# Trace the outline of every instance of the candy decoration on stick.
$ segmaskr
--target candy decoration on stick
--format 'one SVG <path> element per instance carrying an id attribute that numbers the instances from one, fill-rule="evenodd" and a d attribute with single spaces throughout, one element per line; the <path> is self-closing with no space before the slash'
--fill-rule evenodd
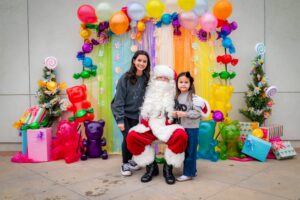
<path id="1" fill-rule="evenodd" d="M 57 66 L 58 63 L 56 58 L 51 56 L 49 57 L 47 57 L 44 62 L 46 67 L 50 70 L 54 70 Z"/>
<path id="2" fill-rule="evenodd" d="M 262 43 L 257 43 L 255 47 L 256 53 L 259 55 L 264 55 L 266 50 L 265 47 L 266 46 Z"/>
<path id="3" fill-rule="evenodd" d="M 277 92 L 277 87 L 275 86 L 271 86 L 269 87 L 265 90 L 265 92 L 266 96 L 270 98 L 274 96 Z"/>

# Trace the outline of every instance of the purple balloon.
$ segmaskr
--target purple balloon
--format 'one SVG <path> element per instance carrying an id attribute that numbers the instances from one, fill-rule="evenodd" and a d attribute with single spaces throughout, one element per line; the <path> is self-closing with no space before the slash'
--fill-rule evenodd
<path id="1" fill-rule="evenodd" d="M 178 19 L 174 20 L 172 22 L 173 27 L 179 27 L 180 25 L 180 23 Z"/>
<path id="2" fill-rule="evenodd" d="M 214 111 L 213 110 L 213 114 L 212 117 L 214 121 L 219 122 L 223 121 L 224 120 L 224 116 L 222 112 L 218 110 Z"/>
<path id="3" fill-rule="evenodd" d="M 236 30 L 238 28 L 238 24 L 234 21 L 230 24 L 230 26 L 232 30 Z"/>
<path id="4" fill-rule="evenodd" d="M 230 25 L 226 24 L 224 24 L 221 28 L 221 32 L 226 35 L 226 36 L 230 34 L 232 30 Z"/>
<path id="5" fill-rule="evenodd" d="M 88 42 L 85 42 L 82 47 L 83 52 L 86 53 L 90 53 L 93 49 L 93 44 Z"/>

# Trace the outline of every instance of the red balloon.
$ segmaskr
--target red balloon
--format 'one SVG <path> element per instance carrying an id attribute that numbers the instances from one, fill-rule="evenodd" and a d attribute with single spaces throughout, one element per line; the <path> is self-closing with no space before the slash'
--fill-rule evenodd
<path id="1" fill-rule="evenodd" d="M 95 9 L 92 6 L 85 4 L 81 6 L 80 6 L 77 11 L 77 15 L 80 21 L 82 21 L 82 22 L 87 24 L 92 23 L 93 23 L 97 22 L 97 18 Z"/>
<path id="2" fill-rule="evenodd" d="M 131 22 L 131 19 L 128 15 L 127 8 L 128 10 L 127 6 L 123 6 L 125 7 L 122 7 L 121 11 L 128 17 L 129 23 Z M 130 29 L 130 25 L 128 29 L 127 31 L 131 30 Z"/>

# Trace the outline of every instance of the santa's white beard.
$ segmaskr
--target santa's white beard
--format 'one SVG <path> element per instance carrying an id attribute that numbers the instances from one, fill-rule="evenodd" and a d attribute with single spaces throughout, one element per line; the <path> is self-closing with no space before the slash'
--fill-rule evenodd
<path id="1" fill-rule="evenodd" d="M 175 88 L 175 82 L 174 80 L 170 80 L 169 82 L 152 79 L 149 83 L 148 88 L 147 86 L 144 102 L 141 109 L 141 116 L 146 119 L 153 118 L 160 116 L 164 116 L 167 112 L 169 118 L 171 119 L 172 118 L 172 114 L 174 110 Z"/>

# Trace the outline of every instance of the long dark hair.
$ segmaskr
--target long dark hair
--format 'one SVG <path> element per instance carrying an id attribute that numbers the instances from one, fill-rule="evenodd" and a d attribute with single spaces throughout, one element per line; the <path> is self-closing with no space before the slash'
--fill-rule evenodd
<path id="1" fill-rule="evenodd" d="M 136 58 L 140 55 L 145 55 L 147 58 L 147 65 L 145 69 L 144 68 L 143 73 L 146 77 L 145 87 L 146 86 L 147 86 L 150 76 L 150 59 L 149 55 L 146 51 L 142 50 L 137 50 L 139 51 L 136 51 L 132 58 L 131 62 L 131 66 L 127 73 L 126 74 L 125 78 L 130 80 L 130 83 L 134 85 L 137 81 L 137 77 L 136 73 L 137 71 L 134 63 L 133 63 Z"/>
<path id="2" fill-rule="evenodd" d="M 177 99 L 181 92 L 178 87 L 178 81 L 180 77 L 184 76 L 189 79 L 190 83 L 190 86 L 188 90 L 189 91 L 189 95 L 190 99 L 192 99 L 192 95 L 195 94 L 194 79 L 190 74 L 190 72 L 188 71 L 186 72 L 182 72 L 177 76 L 176 83 L 176 99 Z"/>

